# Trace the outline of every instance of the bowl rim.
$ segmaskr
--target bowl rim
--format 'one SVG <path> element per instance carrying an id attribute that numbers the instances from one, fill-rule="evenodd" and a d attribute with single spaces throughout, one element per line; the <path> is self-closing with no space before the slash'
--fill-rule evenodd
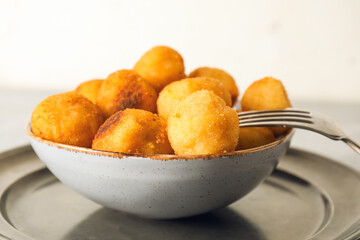
<path id="1" fill-rule="evenodd" d="M 99 156 L 103 156 L 115 158 L 124 158 L 133 157 L 144 158 L 148 158 L 156 160 L 183 160 L 210 159 L 253 154 L 270 149 L 275 147 L 289 140 L 293 135 L 295 130 L 292 128 L 289 129 L 285 135 L 280 137 L 273 142 L 268 144 L 253 148 L 241 150 L 239 150 L 221 154 L 187 155 L 163 154 L 152 154 L 130 153 L 114 152 L 83 147 L 54 142 L 49 140 L 44 139 L 35 135 L 32 131 L 30 120 L 24 129 L 28 137 L 40 143 L 45 144 L 49 146 L 58 148 L 73 152 L 77 152 L 82 153 Z"/>

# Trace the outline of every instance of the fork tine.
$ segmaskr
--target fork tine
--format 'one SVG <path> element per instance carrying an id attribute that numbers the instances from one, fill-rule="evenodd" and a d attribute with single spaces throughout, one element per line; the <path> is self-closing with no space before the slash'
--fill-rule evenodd
<path id="1" fill-rule="evenodd" d="M 260 114 L 256 116 L 258 117 L 249 117 L 247 118 L 239 117 L 239 123 L 248 123 L 252 122 L 256 123 L 267 122 L 271 122 L 275 121 L 280 122 L 286 122 L 284 121 L 291 122 L 300 122 L 304 123 L 313 124 L 314 122 L 308 116 L 304 117 L 302 116 L 298 116 L 292 115 L 294 116 L 288 115 L 272 115 L 264 116 L 264 114 Z"/>
<path id="2" fill-rule="evenodd" d="M 294 118 L 307 119 L 311 119 L 312 117 L 312 116 L 308 114 L 296 113 L 281 112 L 277 112 L 275 113 L 262 113 L 246 115 L 240 115 L 238 114 L 239 119 L 241 120 L 250 119 L 254 119 L 266 117 L 280 117 L 278 118 L 287 117 Z"/>
<path id="3" fill-rule="evenodd" d="M 287 109 L 279 110 L 267 110 L 255 111 L 246 111 L 240 112 L 239 111 L 238 116 L 250 116 L 256 114 L 256 115 L 259 114 L 299 114 L 306 115 L 310 116 L 311 114 L 310 112 L 298 109 L 288 108 Z"/>
<path id="4" fill-rule="evenodd" d="M 284 127 L 297 128 L 301 128 L 310 130 L 314 130 L 313 129 L 309 123 L 294 121 L 263 121 L 261 122 L 249 122 L 243 123 L 239 122 L 239 127 Z"/>
<path id="5" fill-rule="evenodd" d="M 288 108 L 289 109 L 279 110 L 274 110 L 254 111 L 242 112 L 238 113 L 239 120 L 242 121 L 247 119 L 252 120 L 261 119 L 265 117 L 277 117 L 280 119 L 285 120 L 282 118 L 287 117 L 292 120 L 298 119 L 303 120 L 310 119 L 312 118 L 311 113 L 303 110 Z"/>

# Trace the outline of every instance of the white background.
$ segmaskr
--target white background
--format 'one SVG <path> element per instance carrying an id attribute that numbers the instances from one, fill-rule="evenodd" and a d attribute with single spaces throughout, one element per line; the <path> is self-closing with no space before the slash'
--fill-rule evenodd
<path id="1" fill-rule="evenodd" d="M 111 72 L 124 68 L 131 68 L 144 52 L 155 45 L 168 45 L 179 51 L 184 58 L 187 73 L 199 66 L 210 66 L 222 68 L 232 74 L 242 93 L 250 83 L 265 76 L 273 76 L 283 81 L 291 98 L 324 101 L 360 102 L 360 0 L 294 0 L 290 1 L 270 0 L 245 1 L 227 0 L 216 1 L 196 0 L 102 1 L 98 0 L 90 1 L 0 0 L 0 88 L 69 90 L 75 88 L 80 82 L 94 78 L 104 78 Z"/>

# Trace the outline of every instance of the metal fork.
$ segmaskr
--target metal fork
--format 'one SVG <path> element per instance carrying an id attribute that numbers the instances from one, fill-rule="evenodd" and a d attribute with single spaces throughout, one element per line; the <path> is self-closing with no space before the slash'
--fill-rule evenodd
<path id="1" fill-rule="evenodd" d="M 275 110 L 253 111 L 246 111 L 238 113 L 239 123 L 239 127 L 255 127 L 264 126 L 268 127 L 275 126 L 296 128 L 300 128 L 313 131 L 321 134 L 325 136 L 334 140 L 341 140 L 343 141 L 359 154 L 360 154 L 360 145 L 353 140 L 349 138 L 337 124 L 330 118 L 320 113 L 310 112 L 306 110 L 296 109 L 292 108 L 288 108 L 283 110 Z"/>

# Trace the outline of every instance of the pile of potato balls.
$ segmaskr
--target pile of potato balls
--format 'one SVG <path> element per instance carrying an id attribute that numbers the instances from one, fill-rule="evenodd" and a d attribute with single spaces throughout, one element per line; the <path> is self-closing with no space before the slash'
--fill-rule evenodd
<path id="1" fill-rule="evenodd" d="M 239 128 L 237 112 L 233 107 L 237 101 L 239 94 L 239 90 L 233 77 L 219 68 L 201 67 L 186 75 L 183 58 L 178 52 L 168 46 L 156 46 L 149 50 L 138 60 L 133 69 L 121 70 L 112 73 L 105 79 L 96 79 L 82 83 L 75 90 L 51 96 L 39 103 L 34 110 L 31 117 L 31 125 L 33 134 L 43 139 L 59 143 L 108 151 L 126 153 L 191 155 L 206 154 L 221 154 L 256 147 L 270 143 L 286 132 L 286 128 L 275 127 L 271 128 L 261 127 Z M 241 100 L 241 111 L 258 110 L 273 110 L 291 107 L 287 94 L 281 82 L 271 77 L 266 77 L 253 83 L 244 93 Z"/>

